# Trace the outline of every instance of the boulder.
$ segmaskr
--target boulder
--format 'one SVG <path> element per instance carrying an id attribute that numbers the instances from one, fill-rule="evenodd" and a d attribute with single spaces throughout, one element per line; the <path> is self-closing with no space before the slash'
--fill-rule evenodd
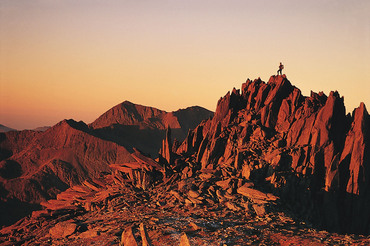
<path id="1" fill-rule="evenodd" d="M 58 223 L 48 231 L 51 237 L 56 239 L 60 238 L 64 238 L 71 235 L 75 232 L 77 227 L 76 223 L 75 223 L 71 221 L 64 221 Z"/>

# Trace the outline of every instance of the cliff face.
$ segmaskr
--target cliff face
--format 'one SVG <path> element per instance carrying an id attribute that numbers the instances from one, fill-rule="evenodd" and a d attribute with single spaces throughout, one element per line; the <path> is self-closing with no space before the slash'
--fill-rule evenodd
<path id="1" fill-rule="evenodd" d="M 202 169 L 216 169 L 220 167 L 226 167 L 246 179 L 269 185 L 272 189 L 295 207 L 298 213 L 326 229 L 344 232 L 370 233 L 370 162 L 370 117 L 363 103 L 350 115 L 346 115 L 343 100 L 336 91 L 327 96 L 322 93 L 311 93 L 311 97 L 303 97 L 299 89 L 291 85 L 288 79 L 284 76 L 272 76 L 267 83 L 260 80 L 246 81 L 242 86 L 241 91 L 235 89 L 219 100 L 213 119 L 203 122 L 194 130 L 189 132 L 187 137 L 177 150 L 177 154 L 194 155 Z"/>

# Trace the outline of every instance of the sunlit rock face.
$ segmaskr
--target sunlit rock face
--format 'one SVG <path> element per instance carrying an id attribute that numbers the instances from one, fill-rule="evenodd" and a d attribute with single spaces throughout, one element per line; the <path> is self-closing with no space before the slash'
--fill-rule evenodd
<path id="1" fill-rule="evenodd" d="M 370 126 L 369 115 L 363 102 L 352 114 L 346 115 L 343 99 L 338 92 L 331 92 L 328 97 L 323 93 L 312 93 L 309 97 L 302 96 L 301 91 L 292 85 L 288 79 L 284 76 L 272 76 L 267 84 L 259 79 L 254 81 L 248 80 L 242 85 L 241 90 L 234 89 L 219 100 L 214 118 L 202 123 L 193 131 L 189 133 L 188 137 L 177 150 L 178 154 L 194 151 L 202 168 L 215 168 L 221 165 L 227 165 L 240 171 L 244 177 L 257 181 L 269 182 L 282 197 L 294 204 L 299 213 L 325 228 L 342 232 L 369 233 L 370 229 L 370 170 Z"/>

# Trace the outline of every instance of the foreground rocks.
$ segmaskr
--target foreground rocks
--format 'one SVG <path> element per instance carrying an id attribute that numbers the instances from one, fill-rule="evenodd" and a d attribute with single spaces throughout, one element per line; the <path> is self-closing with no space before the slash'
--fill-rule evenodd
<path id="1" fill-rule="evenodd" d="M 74 186 L 58 195 L 57 199 L 43 203 L 44 210 L 36 211 L 29 217 L 21 220 L 12 226 L 3 228 L 0 232 L 0 241 L 2 245 L 158 245 L 241 245 L 259 244 L 304 245 L 308 244 L 319 245 L 339 245 L 366 244 L 370 242 L 370 237 L 351 235 L 342 235 L 314 229 L 310 224 L 298 219 L 291 210 L 287 209 L 278 197 L 257 187 L 253 182 L 227 174 L 227 170 L 200 170 L 185 168 L 180 172 L 164 173 L 160 165 L 152 160 L 148 162 L 141 160 L 142 169 L 132 166 L 127 168 L 150 177 L 151 182 L 144 188 L 138 180 L 142 175 L 131 176 L 127 169 L 120 169 L 124 164 L 113 165 L 111 174 L 106 174 L 97 179 L 87 181 L 82 185 Z M 132 153 L 137 157 L 141 153 Z M 154 177 L 163 175 L 161 179 Z M 189 174 L 190 169 L 194 174 Z"/>

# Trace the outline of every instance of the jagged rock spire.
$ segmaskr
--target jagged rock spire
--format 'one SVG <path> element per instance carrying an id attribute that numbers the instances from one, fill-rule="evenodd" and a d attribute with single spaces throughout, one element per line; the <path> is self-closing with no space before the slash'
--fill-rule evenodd
<path id="1" fill-rule="evenodd" d="M 160 159 L 166 163 L 164 164 L 172 164 L 173 160 L 172 159 L 173 155 L 172 148 L 171 131 L 171 127 L 167 127 L 166 133 L 166 137 L 162 142 L 162 147 L 159 154 L 160 155 Z"/>

